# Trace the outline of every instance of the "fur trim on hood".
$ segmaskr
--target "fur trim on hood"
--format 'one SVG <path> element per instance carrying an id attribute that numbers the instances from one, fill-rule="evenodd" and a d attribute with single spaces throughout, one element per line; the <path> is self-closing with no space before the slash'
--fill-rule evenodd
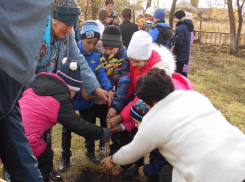
<path id="1" fill-rule="evenodd" d="M 156 51 L 161 57 L 161 61 L 154 65 L 154 67 L 159 67 L 157 68 L 164 69 L 166 72 L 166 74 L 170 75 L 171 78 L 171 75 L 175 72 L 176 66 L 175 56 L 165 47 L 161 45 L 159 46 L 158 44 L 154 43 L 152 45 L 152 49 Z"/>

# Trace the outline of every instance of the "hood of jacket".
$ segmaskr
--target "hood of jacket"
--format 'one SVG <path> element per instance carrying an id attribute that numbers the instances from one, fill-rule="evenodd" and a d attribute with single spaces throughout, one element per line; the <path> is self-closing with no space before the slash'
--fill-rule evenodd
<path id="1" fill-rule="evenodd" d="M 42 72 L 38 74 L 35 79 L 31 85 L 31 87 L 36 94 L 43 96 L 53 96 L 59 94 L 71 94 L 69 88 L 63 79 L 62 79 L 57 75 L 53 73 L 50 73 Z"/>
<path id="2" fill-rule="evenodd" d="M 193 24 L 192 20 L 189 19 L 185 17 L 181 19 L 176 25 L 177 26 L 183 24 L 187 25 L 189 31 L 192 32 L 194 28 L 194 24 Z"/>
<path id="3" fill-rule="evenodd" d="M 163 61 L 165 65 L 166 64 L 168 66 L 171 72 L 171 74 L 175 72 L 176 66 L 175 56 L 165 47 L 161 45 L 159 46 L 158 44 L 154 43 L 152 45 L 153 50 L 155 50 L 161 57 L 161 61 Z M 160 66 L 159 68 L 161 68 Z"/>

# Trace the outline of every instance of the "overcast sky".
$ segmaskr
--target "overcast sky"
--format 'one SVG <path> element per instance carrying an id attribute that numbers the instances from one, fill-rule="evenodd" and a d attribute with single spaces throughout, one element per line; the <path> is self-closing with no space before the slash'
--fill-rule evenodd
<path id="1" fill-rule="evenodd" d="M 223 7 L 224 5 L 224 0 L 199 0 L 199 4 L 198 7 L 201 8 L 217 7 Z M 163 8 L 165 7 L 167 9 L 171 9 L 172 1 L 173 0 L 159 0 L 159 6 Z M 177 1 L 176 5 L 177 4 L 182 1 L 184 0 L 177 0 Z M 156 2 L 158 1 L 156 0 L 151 0 Z M 189 2 L 191 1 L 187 0 L 185 1 Z"/>

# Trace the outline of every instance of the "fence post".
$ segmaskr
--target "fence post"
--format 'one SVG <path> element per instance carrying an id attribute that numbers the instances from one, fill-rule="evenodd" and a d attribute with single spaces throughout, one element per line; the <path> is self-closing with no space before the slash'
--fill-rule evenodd
<path id="1" fill-rule="evenodd" d="M 200 19 L 200 23 L 199 30 L 198 39 L 201 43 L 201 35 L 202 31 L 201 33 L 202 29 L 202 11 L 199 15 Z"/>

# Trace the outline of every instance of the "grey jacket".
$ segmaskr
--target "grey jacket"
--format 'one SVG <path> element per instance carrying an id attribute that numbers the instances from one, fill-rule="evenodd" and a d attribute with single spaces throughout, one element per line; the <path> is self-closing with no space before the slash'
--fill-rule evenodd
<path id="1" fill-rule="evenodd" d="M 95 76 L 95 75 L 91 69 L 88 65 L 88 64 L 84 57 L 80 52 L 75 41 L 75 33 L 73 29 L 71 33 L 66 35 L 66 37 L 62 40 L 61 40 L 59 53 L 58 58 L 58 66 L 57 68 L 62 65 L 62 59 L 65 57 L 70 57 L 79 62 L 80 64 L 81 74 L 83 83 L 83 87 L 88 95 L 91 95 L 94 90 L 98 87 L 100 86 Z"/>
<path id="2" fill-rule="evenodd" d="M 54 6 L 54 1 L 52 0 L 39 1 L 33 0 L 13 0 L 10 2 L 7 0 L 0 0 L 0 10 L 1 14 L 0 19 L 0 85 L 0 120 L 8 114 L 16 103 L 18 98 L 21 94 L 24 87 L 29 81 L 33 75 L 37 64 L 37 56 L 41 46 L 41 42 L 47 18 Z"/>

